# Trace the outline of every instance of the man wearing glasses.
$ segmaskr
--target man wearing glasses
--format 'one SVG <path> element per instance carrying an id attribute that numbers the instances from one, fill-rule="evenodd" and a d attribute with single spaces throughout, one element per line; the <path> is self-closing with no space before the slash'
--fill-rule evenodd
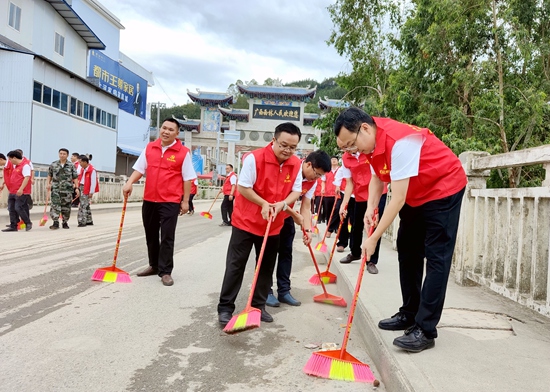
<path id="1" fill-rule="evenodd" d="M 273 295 L 273 290 L 270 288 L 269 294 L 265 305 L 273 307 L 279 307 L 281 302 L 285 303 L 292 306 L 300 306 L 301 302 L 295 299 L 290 293 L 291 287 L 290 277 L 292 266 L 292 252 L 295 233 L 295 223 L 293 217 L 289 216 L 284 220 L 284 224 L 280 234 L 280 240 L 276 272 L 278 299 Z M 312 237 L 311 226 L 311 202 L 317 185 L 317 180 L 323 177 L 325 173 L 330 171 L 330 158 L 326 152 L 318 150 L 310 153 L 302 163 L 302 184 L 300 213 L 303 219 L 303 226 L 306 233 L 303 238 L 304 245 L 308 245 L 311 241 Z M 289 208 L 293 208 L 292 204 Z"/>
<path id="2" fill-rule="evenodd" d="M 378 224 L 372 236 L 364 240 L 362 247 L 363 256 L 370 257 L 375 250 L 377 241 L 399 213 L 400 219 L 397 242 L 400 281 L 403 303 L 397 314 L 379 322 L 379 328 L 386 330 L 405 330 L 405 334 L 395 339 L 393 344 L 407 351 L 417 352 L 434 347 L 437 334 L 436 327 L 441 317 L 456 238 L 462 199 L 467 181 L 465 173 L 459 160 L 453 152 L 428 129 L 398 122 L 392 119 L 372 117 L 359 108 L 349 108 L 340 114 L 333 127 L 340 148 L 357 148 L 358 152 L 367 156 L 374 173 L 369 186 L 369 198 L 364 225 Z M 382 219 L 372 216 L 382 194 L 384 182 L 390 182 L 393 194 Z M 423 281 L 424 259 L 426 259 L 426 275 Z"/>
<path id="3" fill-rule="evenodd" d="M 272 277 L 279 245 L 279 235 L 287 215 L 279 213 L 288 209 L 300 196 L 302 189 L 301 161 L 294 154 L 301 138 L 301 131 L 295 124 L 288 122 L 276 126 L 272 142 L 265 147 L 255 150 L 244 159 L 237 185 L 238 189 L 232 217 L 232 233 L 228 246 L 226 261 L 226 267 L 217 309 L 219 323 L 224 327 L 230 320 L 235 307 L 234 303 L 241 287 L 245 269 L 253 245 L 258 257 L 265 233 L 268 219 L 273 218 L 252 302 L 252 306 L 261 310 L 261 321 L 272 322 L 273 318 L 265 309 L 265 304 L 272 282 Z"/>

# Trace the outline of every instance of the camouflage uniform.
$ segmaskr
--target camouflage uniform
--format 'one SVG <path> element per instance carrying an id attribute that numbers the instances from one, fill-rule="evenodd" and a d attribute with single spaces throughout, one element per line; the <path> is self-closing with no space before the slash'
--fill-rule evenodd
<path id="1" fill-rule="evenodd" d="M 80 202 L 78 211 L 77 218 L 79 224 L 87 225 L 93 224 L 92 214 L 90 207 L 90 202 L 93 195 L 84 195 L 84 185 L 81 184 L 79 190 L 80 188 Z"/>
<path id="2" fill-rule="evenodd" d="M 52 178 L 51 193 L 51 201 L 50 216 L 54 222 L 58 222 L 61 213 L 64 222 L 68 221 L 70 217 L 74 180 L 78 178 L 77 172 L 73 164 L 68 160 L 63 166 L 59 160 L 51 164 L 48 171 L 48 175 Z"/>

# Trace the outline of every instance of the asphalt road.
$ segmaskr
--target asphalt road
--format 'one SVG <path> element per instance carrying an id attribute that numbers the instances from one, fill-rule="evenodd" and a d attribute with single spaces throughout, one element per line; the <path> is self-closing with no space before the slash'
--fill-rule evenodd
<path id="1" fill-rule="evenodd" d="M 261 328 L 231 336 L 224 334 L 218 326 L 216 306 L 224 270 L 226 249 L 231 228 L 219 227 L 215 217 L 211 222 L 198 214 L 180 217 L 177 232 L 174 277 L 174 287 L 164 287 L 157 276 L 138 278 L 134 274 L 147 265 L 140 209 L 134 207 L 127 210 L 117 266 L 133 275 L 131 284 L 94 282 L 90 279 L 96 268 L 111 265 L 120 219 L 120 210 L 103 210 L 94 212 L 94 226 L 76 228 L 76 209 L 70 229 L 53 231 L 38 225 L 38 218 L 30 232 L 0 233 L 0 391 L 280 391 L 372 391 L 373 385 L 321 379 L 305 375 L 301 370 L 314 350 L 305 346 L 341 342 L 348 309 L 315 303 L 311 299 L 322 290 L 307 283 L 314 270 L 305 247 L 296 239 L 293 275 L 293 294 L 304 303 L 301 307 L 268 308 L 276 322 L 262 324 Z M 353 330 L 347 351 L 367 363 L 372 363 Z M 250 262 L 237 305 L 238 311 L 245 306 L 254 264 Z M 336 285 L 329 285 L 329 292 L 337 295 Z M 7 223 L 5 213 L 0 220 L 2 226 Z"/>

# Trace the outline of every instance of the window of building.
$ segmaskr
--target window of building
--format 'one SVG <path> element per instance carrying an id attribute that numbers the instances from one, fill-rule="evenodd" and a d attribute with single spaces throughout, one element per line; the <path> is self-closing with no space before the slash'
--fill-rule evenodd
<path id="1" fill-rule="evenodd" d="M 84 103 L 84 107 L 83 116 L 86 120 L 87 119 L 89 118 L 89 104 Z"/>
<path id="2" fill-rule="evenodd" d="M 70 114 L 75 115 L 76 115 L 77 98 L 71 97 L 70 106 Z"/>
<path id="3" fill-rule="evenodd" d="M 101 109 L 97 108 L 96 107 L 96 112 L 95 121 L 98 125 L 99 124 L 101 123 Z"/>
<path id="4" fill-rule="evenodd" d="M 55 51 L 62 56 L 64 56 L 64 36 L 61 35 L 57 33 L 55 33 Z"/>
<path id="5" fill-rule="evenodd" d="M 84 116 L 83 115 L 83 102 L 79 100 L 77 102 L 77 111 L 76 115 L 80 117 Z"/>
<path id="6" fill-rule="evenodd" d="M 34 83 L 33 92 L 33 100 L 38 102 L 42 102 L 42 84 L 35 81 Z"/>
<path id="7" fill-rule="evenodd" d="M 101 123 L 102 125 L 106 125 L 107 119 L 107 114 L 106 112 L 102 110 L 101 117 Z"/>
<path id="8" fill-rule="evenodd" d="M 89 115 L 88 120 L 92 121 L 93 123 L 94 119 L 95 107 L 91 105 L 90 106 L 89 111 Z"/>
<path id="9" fill-rule="evenodd" d="M 113 114 L 112 117 L 112 121 L 111 128 L 116 129 L 117 125 L 117 116 Z"/>
<path id="10" fill-rule="evenodd" d="M 21 8 L 10 2 L 9 5 L 9 26 L 10 26 L 15 29 L 15 30 L 20 31 L 21 14 Z"/>
<path id="11" fill-rule="evenodd" d="M 67 94 L 61 93 L 61 107 L 60 109 L 65 112 L 67 112 L 68 106 L 68 98 L 69 98 Z"/>
<path id="12" fill-rule="evenodd" d="M 47 104 L 45 105 L 51 106 L 52 98 L 52 89 L 49 87 L 44 85 L 43 88 L 43 98 L 42 103 Z"/>
<path id="13" fill-rule="evenodd" d="M 59 91 L 55 90 L 53 90 L 52 93 L 52 107 L 59 109 L 60 109 L 61 105 L 61 94 Z"/>

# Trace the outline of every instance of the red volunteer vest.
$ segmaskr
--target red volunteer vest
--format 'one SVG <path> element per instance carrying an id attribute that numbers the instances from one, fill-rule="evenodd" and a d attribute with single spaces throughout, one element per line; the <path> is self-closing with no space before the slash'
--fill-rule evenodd
<path id="1" fill-rule="evenodd" d="M 354 186 L 353 194 L 355 195 L 355 200 L 359 202 L 368 201 L 368 194 L 369 185 L 372 175 L 369 160 L 366 154 L 360 153 L 357 158 L 348 152 L 347 152 L 341 157 L 346 167 L 350 170 Z"/>
<path id="2" fill-rule="evenodd" d="M 319 179 L 315 180 L 317 184 L 317 186 L 314 192 L 314 196 L 321 196 L 322 186 L 321 187 L 322 182 L 321 178 L 317 178 Z"/>
<path id="3" fill-rule="evenodd" d="M 21 162 L 21 163 L 14 167 L 12 164 L 12 171 L 10 177 L 9 185 L 9 189 L 10 193 L 15 194 L 19 189 L 23 182 L 25 177 L 23 175 L 22 170 L 24 166 L 30 163 L 28 159 L 24 157 Z M 31 195 L 31 188 L 32 186 L 29 175 L 29 180 L 27 184 L 23 190 L 23 194 L 27 195 Z"/>
<path id="4" fill-rule="evenodd" d="M 190 194 L 196 195 L 197 191 L 197 184 L 196 186 L 195 181 L 192 181 L 191 187 Z"/>
<path id="5" fill-rule="evenodd" d="M 230 195 L 231 193 L 231 187 L 232 187 L 230 179 L 234 176 L 236 176 L 237 175 L 233 172 L 232 172 L 227 176 L 222 189 L 224 195 Z"/>
<path id="6" fill-rule="evenodd" d="M 90 164 L 89 164 L 86 169 L 82 168 L 81 167 L 80 173 L 78 177 L 78 182 L 80 185 L 83 174 L 84 176 L 84 186 L 83 193 L 84 195 L 88 195 L 90 194 L 91 182 L 91 178 L 92 174 L 95 170 L 95 168 Z M 99 180 L 97 177 L 97 172 L 96 175 L 96 183 L 94 191 L 94 193 L 98 193 L 99 191 Z"/>
<path id="7" fill-rule="evenodd" d="M 315 180 L 307 181 L 309 180 L 305 180 L 303 181 L 302 182 L 302 187 L 301 196 L 304 197 L 305 197 L 306 193 L 311 190 L 311 189 L 317 181 Z M 295 202 L 294 204 L 293 202 L 289 207 L 290 208 L 294 207 Z"/>
<path id="8" fill-rule="evenodd" d="M 347 179 L 346 178 L 342 178 L 341 184 L 340 187 L 340 191 L 344 193 L 345 191 L 346 186 L 347 182 Z"/>
<path id="9" fill-rule="evenodd" d="M 405 202 L 412 207 L 417 207 L 427 202 L 444 198 L 452 195 L 458 192 L 466 186 L 467 179 L 461 163 L 457 156 L 440 140 L 428 129 L 406 124 L 387 118 L 380 118 L 372 117 L 376 124 L 376 148 L 369 157 L 375 173 L 383 182 L 391 182 L 390 173 L 391 169 L 391 153 L 396 141 L 410 135 L 420 133 L 426 138 L 421 150 L 418 175 L 410 178 Z"/>
<path id="10" fill-rule="evenodd" d="M 147 163 L 146 178 L 144 194 L 144 200 L 152 202 L 162 202 L 181 203 L 183 195 L 183 189 L 182 166 L 185 158 L 189 152 L 189 149 L 181 144 L 179 140 L 162 154 L 161 140 L 159 139 L 146 145 L 146 157 Z"/>
<path id="11" fill-rule="evenodd" d="M 335 185 L 333 184 L 334 178 L 339 169 L 338 167 L 334 172 L 330 171 L 326 173 L 325 174 L 325 180 L 326 178 L 325 185 L 325 196 L 332 197 L 335 195 Z"/>
<path id="12" fill-rule="evenodd" d="M 302 166 L 299 158 L 292 156 L 281 165 L 278 161 L 273 151 L 273 142 L 264 147 L 253 151 L 256 165 L 256 181 L 252 188 L 259 196 L 270 203 L 279 202 L 283 200 L 291 193 L 293 185 Z M 260 206 L 248 200 L 239 193 L 234 200 L 234 207 L 231 224 L 237 228 L 262 237 L 265 233 L 267 221 L 262 218 Z M 287 214 L 283 213 L 279 213 L 274 221 L 271 225 L 269 235 L 271 236 L 279 234 Z"/>
<path id="13" fill-rule="evenodd" d="M 11 192 L 11 188 L 10 181 L 14 166 L 13 165 L 9 159 L 8 159 L 4 167 L 4 183 L 10 194 Z"/>

